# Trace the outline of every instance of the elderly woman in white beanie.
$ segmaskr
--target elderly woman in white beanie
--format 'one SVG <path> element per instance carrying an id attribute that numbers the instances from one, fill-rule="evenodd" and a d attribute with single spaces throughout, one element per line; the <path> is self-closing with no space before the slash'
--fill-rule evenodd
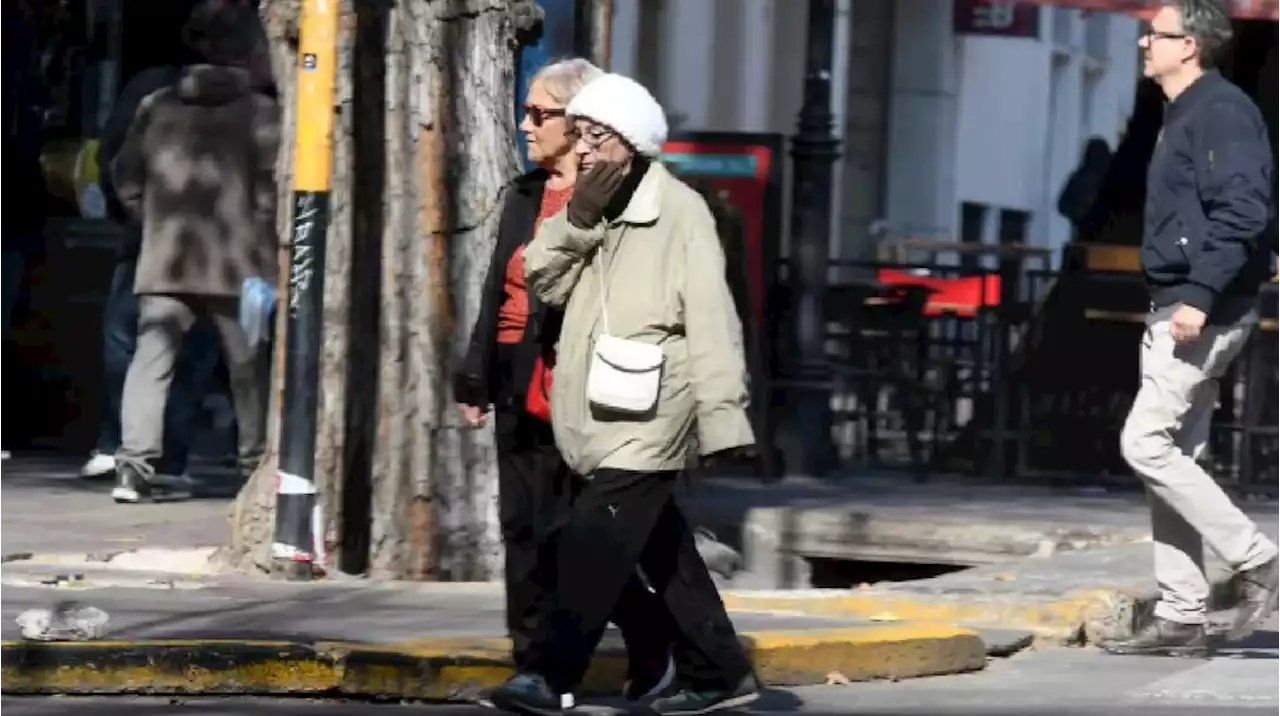
<path id="1" fill-rule="evenodd" d="M 491 412 L 498 458 L 499 515 L 505 552 L 506 613 L 513 660 L 519 669 L 525 662 L 526 650 L 550 607 L 554 588 L 555 536 L 583 482 L 570 472 L 557 450 L 545 399 L 560 323 L 560 309 L 543 304 L 528 293 L 523 255 L 540 222 L 562 210 L 572 195 L 579 167 L 565 114 L 567 104 L 581 88 L 604 73 L 584 58 L 551 60 L 533 76 L 523 104 L 524 116 L 519 127 L 525 137 L 528 157 L 538 168 L 515 179 L 504 194 L 503 215 L 468 350 L 455 378 L 455 394 L 469 423 L 482 426 Z M 636 700 L 670 683 L 670 627 L 652 612 L 666 609 L 636 576 L 626 587 L 611 620 L 619 625 L 630 657 L 625 696 Z"/>
<path id="2" fill-rule="evenodd" d="M 524 253 L 529 289 L 545 304 L 565 307 L 550 407 L 556 443 L 572 471 L 589 479 L 560 537 L 555 602 L 542 634 L 530 647 L 525 669 L 491 694 L 494 705 L 519 713 L 556 714 L 579 684 L 614 606 L 637 564 L 665 603 L 678 629 L 674 653 L 680 690 L 650 704 L 658 714 L 699 714 L 750 703 L 758 694 L 751 666 L 695 545 L 694 534 L 672 495 L 678 476 L 695 448 L 706 459 L 750 451 L 754 439 L 747 415 L 748 395 L 740 323 L 725 277 L 725 260 L 711 213 L 702 197 L 655 161 L 668 132 L 663 110 L 648 91 L 627 77 L 609 73 L 588 83 L 567 106 L 582 172 L 566 209 L 545 221 Z"/>

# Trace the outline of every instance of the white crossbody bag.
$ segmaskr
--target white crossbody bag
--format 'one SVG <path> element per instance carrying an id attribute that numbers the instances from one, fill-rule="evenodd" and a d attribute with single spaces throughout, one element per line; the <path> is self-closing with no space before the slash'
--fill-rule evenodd
<path id="1" fill-rule="evenodd" d="M 607 306 L 607 293 L 604 263 L 602 259 L 597 264 L 603 325 L 604 331 L 596 340 L 588 373 L 586 394 L 591 406 L 618 413 L 636 415 L 647 413 L 655 407 L 659 396 L 664 353 L 660 346 L 611 335 Z"/>

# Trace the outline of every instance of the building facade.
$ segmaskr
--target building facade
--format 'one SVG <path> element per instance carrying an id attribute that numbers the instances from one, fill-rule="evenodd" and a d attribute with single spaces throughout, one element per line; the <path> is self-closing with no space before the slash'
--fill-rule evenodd
<path id="1" fill-rule="evenodd" d="M 839 258 L 870 258 L 878 237 L 910 235 L 993 242 L 1010 227 L 1028 243 L 1058 250 L 1071 236 L 1071 224 L 1057 212 L 1058 195 L 1079 163 L 1086 140 L 1096 136 L 1115 149 L 1131 107 L 1139 74 L 1138 21 L 1125 15 L 1068 8 L 976 0 L 837 0 L 836 55 L 832 107 L 842 155 L 838 165 L 832 255 Z M 801 102 L 807 4 L 796 0 L 613 0 L 611 69 L 636 76 L 652 88 L 682 129 L 793 133 Z"/>

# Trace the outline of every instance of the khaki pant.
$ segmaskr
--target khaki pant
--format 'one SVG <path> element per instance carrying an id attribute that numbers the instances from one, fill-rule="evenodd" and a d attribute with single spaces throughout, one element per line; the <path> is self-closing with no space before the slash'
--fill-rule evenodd
<path id="1" fill-rule="evenodd" d="M 1121 434 L 1121 451 L 1127 463 L 1145 482 L 1152 515 L 1155 571 L 1162 598 L 1155 611 L 1158 617 L 1186 624 L 1204 623 L 1209 587 L 1202 564 L 1205 544 L 1235 570 L 1260 566 L 1276 555 L 1276 548 L 1195 461 L 1206 445 L 1219 391 L 1218 380 L 1244 347 L 1258 320 L 1255 313 L 1232 325 L 1206 326 L 1199 340 L 1182 346 L 1174 343 L 1169 322 L 1173 308 L 1154 311 L 1148 319 L 1141 350 L 1141 385 Z"/>
<path id="2" fill-rule="evenodd" d="M 148 294 L 139 296 L 139 311 L 137 347 L 126 377 L 121 411 L 122 443 L 117 459 L 150 476 L 162 452 L 165 408 L 176 362 L 186 333 L 199 317 L 207 317 L 217 331 L 228 370 L 238 431 L 238 463 L 243 474 L 248 475 L 256 468 L 265 451 L 266 403 L 267 388 L 257 350 L 250 346 L 238 320 L 238 299 L 188 295 L 165 295 Z"/>

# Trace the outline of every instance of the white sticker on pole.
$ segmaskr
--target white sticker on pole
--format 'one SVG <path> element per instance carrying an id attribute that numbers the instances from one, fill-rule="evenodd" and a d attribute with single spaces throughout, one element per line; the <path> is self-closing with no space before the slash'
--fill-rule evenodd
<path id="1" fill-rule="evenodd" d="M 315 494 L 316 490 L 314 482 L 299 475 L 285 472 L 279 470 L 278 475 L 277 494 L 288 495 Z"/>
<path id="2" fill-rule="evenodd" d="M 312 523 L 312 533 L 314 562 L 321 565 L 327 565 L 328 557 L 325 548 L 322 508 L 318 499 L 313 506 Z"/>

